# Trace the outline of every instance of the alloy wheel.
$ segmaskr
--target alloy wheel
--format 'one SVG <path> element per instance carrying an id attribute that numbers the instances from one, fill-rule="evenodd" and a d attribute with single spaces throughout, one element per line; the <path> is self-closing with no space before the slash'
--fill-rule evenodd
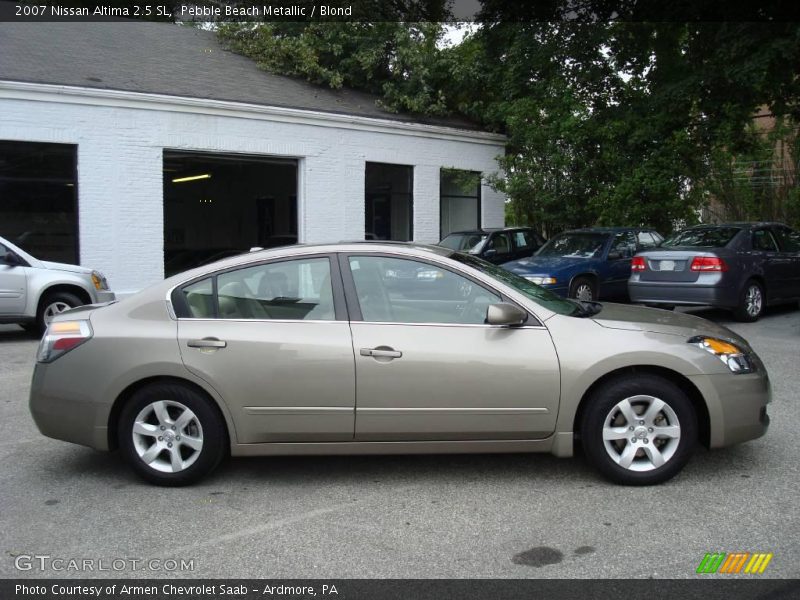
<path id="1" fill-rule="evenodd" d="M 180 402 L 169 400 L 158 400 L 147 405 L 139 412 L 134 421 L 132 431 L 134 449 L 141 460 L 151 468 L 164 473 L 178 473 L 190 467 L 200 456 L 203 446 L 203 430 L 199 420 L 192 410 Z"/>
<path id="2" fill-rule="evenodd" d="M 761 313 L 763 305 L 763 298 L 761 288 L 755 284 L 749 286 L 745 295 L 745 310 L 750 317 L 756 317 Z"/>
<path id="3" fill-rule="evenodd" d="M 679 445 L 681 436 L 681 428 L 675 411 L 665 401 L 650 395 L 638 395 L 623 399 L 610 410 L 603 424 L 603 441 L 606 452 L 622 468 L 633 471 L 642 472 L 655 470 L 668 462 L 675 453 Z"/>
<path id="4" fill-rule="evenodd" d="M 590 285 L 586 283 L 581 283 L 583 284 L 578 285 L 575 291 L 575 298 L 581 301 L 593 301 L 593 296 L 592 289 Z"/>
<path id="5" fill-rule="evenodd" d="M 56 301 L 46 306 L 43 312 L 44 320 L 45 324 L 49 324 L 55 316 L 72 308 L 73 307 L 65 302 L 61 301 Z"/>

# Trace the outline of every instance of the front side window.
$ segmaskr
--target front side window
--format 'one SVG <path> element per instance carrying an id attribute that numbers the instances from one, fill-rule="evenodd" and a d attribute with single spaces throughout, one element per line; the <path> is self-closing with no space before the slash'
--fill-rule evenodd
<path id="1" fill-rule="evenodd" d="M 784 252 L 793 253 L 800 252 L 800 232 L 795 231 L 788 228 L 781 227 L 775 230 L 776 237 L 777 237 L 782 251 Z"/>
<path id="2" fill-rule="evenodd" d="M 488 243 L 486 250 L 494 250 L 495 254 L 499 256 L 500 255 L 509 254 L 511 251 L 511 245 L 509 236 L 505 233 L 498 233 L 491 237 Z"/>
<path id="3" fill-rule="evenodd" d="M 210 277 L 181 288 L 186 312 L 193 318 L 280 320 L 335 320 L 335 314 L 330 272 L 330 261 L 326 258 L 311 258 L 267 263 L 220 273 L 216 278 L 216 297 L 214 293 L 214 278 Z"/>
<path id="4" fill-rule="evenodd" d="M 375 256 L 350 256 L 349 263 L 363 320 L 370 322 L 484 324 L 489 304 L 501 302 L 500 297 L 469 279 L 438 266 L 414 260 Z"/>

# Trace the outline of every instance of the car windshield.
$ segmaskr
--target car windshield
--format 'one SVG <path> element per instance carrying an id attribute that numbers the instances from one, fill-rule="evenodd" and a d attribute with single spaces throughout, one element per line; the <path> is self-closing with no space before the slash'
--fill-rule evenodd
<path id="1" fill-rule="evenodd" d="M 437 245 L 459 252 L 467 252 L 477 248 L 487 239 L 488 235 L 479 233 L 455 233 L 447 236 L 437 244 Z"/>
<path id="2" fill-rule="evenodd" d="M 537 252 L 536 256 L 543 257 L 567 257 L 590 258 L 597 258 L 601 256 L 603 248 L 608 238 L 608 234 L 596 233 L 565 233 L 557 236 L 549 241 Z"/>
<path id="3" fill-rule="evenodd" d="M 561 315 L 582 316 L 583 309 L 579 303 L 564 299 L 550 291 L 533 283 L 522 277 L 503 268 L 471 255 L 463 254 L 453 254 L 450 258 L 456 261 L 474 268 L 513 288 L 533 301 L 550 310 Z"/>
<path id="4" fill-rule="evenodd" d="M 710 227 L 706 228 L 695 228 L 684 230 L 670 237 L 662 243 L 662 247 L 701 247 L 720 248 L 726 246 L 740 230 L 740 228 L 732 227 Z"/>

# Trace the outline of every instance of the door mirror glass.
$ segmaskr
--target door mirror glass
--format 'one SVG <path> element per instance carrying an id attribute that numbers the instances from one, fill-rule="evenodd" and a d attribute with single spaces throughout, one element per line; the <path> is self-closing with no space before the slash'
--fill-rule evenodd
<path id="1" fill-rule="evenodd" d="M 490 305 L 487 310 L 486 323 L 491 325 L 504 326 L 509 326 L 522 325 L 527 318 L 527 314 L 516 306 L 508 303 L 496 303 Z"/>

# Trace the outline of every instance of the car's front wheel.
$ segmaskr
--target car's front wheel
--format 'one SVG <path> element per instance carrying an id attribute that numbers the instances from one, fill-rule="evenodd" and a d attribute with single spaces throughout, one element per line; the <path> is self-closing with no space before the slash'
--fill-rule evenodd
<path id="1" fill-rule="evenodd" d="M 690 459 L 697 441 L 697 417 L 691 401 L 679 387 L 667 379 L 652 374 L 638 374 L 615 379 L 601 386 L 592 396 L 583 414 L 581 426 L 581 438 L 588 460 L 602 473 L 614 482 L 626 485 L 650 485 L 664 482 L 676 475 Z"/>
<path id="2" fill-rule="evenodd" d="M 593 301 L 597 300 L 597 287 L 595 281 L 589 277 L 576 277 L 570 286 L 569 293 L 569 297 L 575 299 L 582 301 Z"/>
<path id="3" fill-rule="evenodd" d="M 39 334 L 43 334 L 52 319 L 57 315 L 70 309 L 83 305 L 84 303 L 79 297 L 74 294 L 67 292 L 53 292 L 47 294 L 40 303 L 36 319 L 35 326 L 36 330 Z"/>
<path id="4" fill-rule="evenodd" d="M 127 461 L 136 472 L 151 483 L 167 486 L 179 486 L 193 483 L 211 472 L 223 458 L 226 448 L 226 435 L 224 421 L 210 401 L 197 391 L 179 384 L 166 383 L 149 385 L 135 392 L 122 410 L 118 424 L 118 436 L 120 447 Z"/>

